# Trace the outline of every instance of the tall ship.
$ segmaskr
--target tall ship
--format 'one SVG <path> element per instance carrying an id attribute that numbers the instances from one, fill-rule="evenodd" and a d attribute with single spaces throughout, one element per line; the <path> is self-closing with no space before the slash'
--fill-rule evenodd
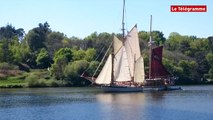
<path id="1" fill-rule="evenodd" d="M 162 61 L 163 50 L 163 46 L 155 46 L 154 43 L 152 36 L 152 16 L 151 14 L 150 25 L 150 32 L 149 49 L 149 71 L 146 78 L 145 79 L 143 83 L 143 86 L 144 90 L 179 90 L 182 88 L 178 86 L 173 86 L 175 85 L 175 81 L 177 78 L 178 77 L 174 77 L 170 72 L 169 73 L 163 64 Z"/>
<path id="2" fill-rule="evenodd" d="M 142 85 L 145 79 L 144 68 L 144 63 L 139 44 L 138 31 L 137 26 L 136 24 L 126 36 L 125 34 L 125 30 L 124 26 L 125 26 L 124 20 L 125 8 L 125 0 L 123 0 L 123 7 L 122 28 L 122 37 L 123 38 L 119 39 L 115 36 L 114 36 L 113 40 L 105 54 L 103 59 L 106 59 L 105 58 L 107 54 L 110 50 L 111 48 L 111 52 L 108 57 L 99 75 L 95 78 L 93 77 L 89 79 L 91 82 L 97 86 L 101 87 L 104 91 L 109 92 L 141 92 L 143 91 L 143 87 Z"/>
<path id="3" fill-rule="evenodd" d="M 125 8 L 125 0 L 123 0 L 123 7 L 122 28 L 122 39 L 118 39 L 115 35 L 113 40 L 105 54 L 100 64 L 102 64 L 105 58 L 106 61 L 101 71 L 97 77 L 89 77 L 82 74 L 82 76 L 92 82 L 92 84 L 101 88 L 106 92 L 141 92 L 144 90 L 169 90 L 171 87 L 173 81 L 169 78 L 170 74 L 165 68 L 162 63 L 162 51 L 163 47 L 153 48 L 153 43 L 151 33 L 151 23 L 150 26 L 150 58 L 149 73 L 149 77 L 145 79 L 144 65 L 144 61 L 141 52 L 139 44 L 138 30 L 136 24 L 125 36 L 125 30 L 124 26 L 125 26 L 124 20 Z M 99 65 L 97 69 L 101 66 Z M 176 88 L 171 88 L 174 89 Z"/>

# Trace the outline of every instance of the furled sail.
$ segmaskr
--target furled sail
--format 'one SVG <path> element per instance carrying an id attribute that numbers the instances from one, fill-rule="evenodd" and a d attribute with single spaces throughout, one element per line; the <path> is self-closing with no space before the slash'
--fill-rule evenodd
<path id="1" fill-rule="evenodd" d="M 170 74 L 166 69 L 162 63 L 162 54 L 163 46 L 162 46 L 152 49 L 152 53 L 151 66 L 151 78 L 153 78 L 166 77 L 170 75 Z"/>
<path id="2" fill-rule="evenodd" d="M 112 66 L 112 57 L 110 54 L 102 70 L 99 75 L 95 81 L 96 84 L 110 84 L 111 80 Z"/>

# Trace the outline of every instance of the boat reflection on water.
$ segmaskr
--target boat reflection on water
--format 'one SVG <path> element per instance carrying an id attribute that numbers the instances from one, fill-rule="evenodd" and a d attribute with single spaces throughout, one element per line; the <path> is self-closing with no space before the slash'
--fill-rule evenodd
<path id="1" fill-rule="evenodd" d="M 102 117 L 112 119 L 132 119 L 132 116 L 142 116 L 140 115 L 144 112 L 141 111 L 144 111 L 144 107 L 141 107 L 145 105 L 145 97 L 143 93 L 113 93 L 115 94 L 107 93 L 103 93 L 101 94 L 97 94 L 96 97 L 97 101 L 99 104 L 100 114 L 101 112 Z"/>
<path id="2" fill-rule="evenodd" d="M 96 96 L 97 100 L 101 103 L 119 104 L 129 104 L 133 105 L 136 104 L 134 105 L 143 104 L 145 101 L 145 97 L 143 93 L 113 93 L 115 94 L 108 93 L 104 93 L 102 94 L 97 94 Z"/>
<path id="3" fill-rule="evenodd" d="M 141 117 L 147 115 L 145 114 L 153 113 L 152 110 L 158 106 L 164 106 L 162 105 L 166 102 L 163 102 L 165 97 L 163 96 L 167 93 L 165 92 L 149 92 L 145 93 L 104 93 L 96 94 L 96 99 L 99 104 L 98 105 L 100 111 L 99 111 L 103 116 L 100 117 L 106 117 L 110 119 L 117 119 L 119 115 L 119 119 L 144 119 Z"/>
<path id="4" fill-rule="evenodd" d="M 96 98 L 99 103 L 108 104 L 120 104 L 137 105 L 143 105 L 147 103 L 151 100 L 152 101 L 161 101 L 165 98 L 163 97 L 169 92 L 165 91 L 161 91 L 159 92 L 154 92 L 138 93 L 100 93 L 96 95 Z"/>
<path id="5" fill-rule="evenodd" d="M 159 102 L 163 101 L 165 96 L 168 92 L 169 91 L 161 91 L 159 92 L 154 92 L 150 93 L 150 99 L 153 101 L 159 101 Z"/>

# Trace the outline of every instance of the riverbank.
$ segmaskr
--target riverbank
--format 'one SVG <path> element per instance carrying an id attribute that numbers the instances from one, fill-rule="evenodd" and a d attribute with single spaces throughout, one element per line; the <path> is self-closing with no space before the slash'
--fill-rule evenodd
<path id="1" fill-rule="evenodd" d="M 49 71 L 45 70 L 32 70 L 29 72 L 19 72 L 19 74 L 13 75 L 9 75 L 5 74 L 3 78 L 0 79 L 0 88 L 25 88 L 42 87 L 57 87 L 68 86 L 69 83 L 61 80 L 57 80 L 53 78 L 49 75 Z"/>
<path id="2" fill-rule="evenodd" d="M 36 88 L 43 87 L 69 87 L 76 86 L 75 84 L 70 82 L 71 81 L 61 80 L 57 80 L 53 77 L 51 77 L 49 71 L 45 69 L 33 69 L 28 72 L 20 71 L 13 72 L 15 71 L 4 71 L 4 75 L 3 73 L 1 73 L 0 80 L 0 88 L 33 88 L 38 87 Z M 213 81 L 204 81 L 201 83 L 193 83 L 189 84 L 188 82 L 185 84 L 178 84 L 177 82 L 177 85 L 208 85 L 213 84 Z M 80 85 L 83 86 L 88 86 L 88 84 L 86 85 Z"/>
<path id="3" fill-rule="evenodd" d="M 56 80 L 52 78 L 44 79 L 46 78 L 39 78 L 33 75 L 34 76 L 27 76 L 27 78 L 25 78 L 25 76 L 8 77 L 8 78 L 4 80 L 0 80 L 0 88 L 40 88 L 44 87 L 42 88 L 53 87 L 73 87 L 73 85 L 72 85 L 66 81 Z M 181 86 L 185 86 L 202 85 L 213 85 L 213 82 L 206 82 L 208 83 L 196 84 L 181 84 Z M 31 72 L 30 74 L 32 74 Z"/>

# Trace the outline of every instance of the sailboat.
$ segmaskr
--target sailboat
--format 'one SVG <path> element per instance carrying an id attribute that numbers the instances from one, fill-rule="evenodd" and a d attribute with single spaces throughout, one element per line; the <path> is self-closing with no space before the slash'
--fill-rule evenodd
<path id="1" fill-rule="evenodd" d="M 163 46 L 155 47 L 154 46 L 154 41 L 152 39 L 152 16 L 151 14 L 150 25 L 150 31 L 149 52 L 149 71 L 148 78 L 146 78 L 143 84 L 144 90 L 179 90 L 182 88 L 178 86 L 174 86 L 176 78 L 177 77 L 173 77 L 170 72 L 168 72 L 166 68 L 164 66 L 162 62 Z"/>
<path id="2" fill-rule="evenodd" d="M 137 26 L 135 25 L 129 33 L 125 36 L 123 40 L 119 40 L 115 35 L 114 37 L 112 45 L 113 52 L 109 55 L 103 68 L 97 78 L 94 80 L 95 84 L 100 85 L 104 91 L 109 92 L 136 92 L 143 91 L 142 82 L 143 84 L 145 78 L 143 57 L 141 56 L 137 31 Z"/>
<path id="3" fill-rule="evenodd" d="M 142 92 L 143 88 L 142 84 L 145 80 L 144 67 L 143 57 L 141 55 L 138 34 L 137 26 L 136 24 L 126 36 L 124 26 L 125 25 L 124 20 L 125 0 L 123 2 L 123 10 L 122 29 L 123 33 L 122 34 L 122 38 L 121 40 L 114 36 L 113 41 L 107 51 L 108 52 L 111 47 L 112 51 L 108 57 L 100 73 L 97 78 L 91 77 L 93 78 L 89 80 L 97 86 L 101 87 L 105 92 Z M 105 53 L 104 58 L 106 55 Z"/>
<path id="4" fill-rule="evenodd" d="M 90 77 L 84 76 L 84 72 L 81 76 L 87 79 L 93 83 L 93 85 L 97 86 L 106 92 L 141 92 L 145 89 L 146 90 L 169 90 L 169 85 L 171 84 L 164 84 L 167 79 L 164 79 L 165 76 L 169 75 L 169 72 L 167 72 L 162 63 L 162 47 L 152 49 L 152 44 L 153 42 L 150 36 L 150 59 L 150 71 L 152 72 L 149 72 L 150 76 L 148 79 L 145 79 L 144 65 L 144 61 L 141 52 L 139 44 L 138 30 L 136 24 L 125 36 L 125 30 L 124 26 L 125 26 L 124 20 L 125 4 L 125 0 L 123 0 L 123 7 L 122 30 L 122 39 L 118 39 L 115 35 L 112 42 L 106 52 L 101 62 L 96 71 L 98 70 L 106 57 L 110 50 L 111 48 L 111 52 L 108 57 L 101 71 L 97 77 Z M 150 28 L 150 32 L 151 34 L 151 30 Z M 96 72 L 95 72 L 93 76 L 94 76 Z"/>

